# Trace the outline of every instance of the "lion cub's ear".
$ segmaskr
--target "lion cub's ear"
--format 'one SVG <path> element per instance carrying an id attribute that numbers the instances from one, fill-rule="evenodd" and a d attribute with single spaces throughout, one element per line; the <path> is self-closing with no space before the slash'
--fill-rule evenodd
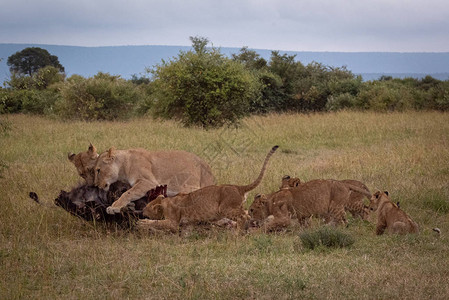
<path id="1" fill-rule="evenodd" d="M 96 158 L 100 155 L 98 155 L 96 147 L 92 145 L 92 144 L 91 142 L 88 148 L 88 152 L 92 159 L 93 158 Z"/>
<path id="2" fill-rule="evenodd" d="M 268 202 L 268 198 L 265 194 L 261 194 L 260 196 L 262 204 L 263 203 L 267 203 Z"/>

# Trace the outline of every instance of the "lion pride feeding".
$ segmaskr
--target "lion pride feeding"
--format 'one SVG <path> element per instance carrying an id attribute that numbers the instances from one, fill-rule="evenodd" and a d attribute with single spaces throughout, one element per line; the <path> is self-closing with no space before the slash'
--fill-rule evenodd
<path id="1" fill-rule="evenodd" d="M 87 151 L 76 154 L 69 154 L 68 158 L 76 167 L 79 175 L 85 179 L 88 186 L 94 184 L 97 188 L 107 191 L 115 182 L 122 182 L 131 187 L 106 209 L 108 214 L 116 214 L 125 210 L 128 205 L 139 199 L 145 198 L 146 193 L 159 186 L 167 185 L 167 197 L 159 197 L 148 204 L 143 211 L 143 216 L 152 220 L 141 220 L 138 227 L 166 229 L 175 233 L 181 224 L 203 222 L 226 224 L 237 224 L 240 229 L 249 225 L 264 228 L 267 232 L 288 227 L 293 219 L 297 219 L 301 225 L 306 225 L 312 216 L 323 218 L 325 222 L 333 225 L 346 224 L 346 212 L 366 220 L 369 212 L 368 206 L 364 204 L 363 198 L 370 196 L 370 209 L 375 210 L 378 206 L 387 207 L 384 200 L 381 205 L 376 203 L 388 197 L 381 193 L 371 194 L 365 184 L 356 180 L 324 180 L 320 179 L 303 182 L 298 178 L 283 177 L 280 189 L 275 192 L 256 196 L 249 209 L 250 217 L 244 210 L 243 205 L 246 193 L 258 186 L 265 172 L 268 161 L 277 148 L 276 146 L 268 153 L 258 178 L 250 185 L 214 185 L 215 179 L 209 165 L 196 155 L 185 151 L 149 151 L 142 149 L 117 150 L 113 147 L 99 155 L 96 148 L 90 144 Z M 393 233 L 417 232 L 417 225 L 401 210 L 395 215 L 404 214 L 407 218 L 387 226 L 388 221 L 384 213 L 380 214 L 377 224 L 377 235 L 386 228 Z M 393 204 L 389 211 L 398 210 L 397 206 Z M 75 198 L 78 193 L 67 193 Z M 75 203 L 78 199 L 68 199 Z"/>

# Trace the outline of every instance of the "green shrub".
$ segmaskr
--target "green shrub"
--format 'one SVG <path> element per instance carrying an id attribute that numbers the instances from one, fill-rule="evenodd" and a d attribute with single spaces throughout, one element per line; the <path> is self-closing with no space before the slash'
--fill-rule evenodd
<path id="1" fill-rule="evenodd" d="M 353 95 L 349 93 L 344 93 L 334 96 L 332 95 L 328 97 L 328 100 L 326 104 L 326 110 L 329 111 L 333 111 L 340 110 L 346 108 L 350 108 L 354 107 L 356 96 Z"/>
<path id="2" fill-rule="evenodd" d="M 256 77 L 240 63 L 227 58 L 214 48 L 208 50 L 205 47 L 208 41 L 204 39 L 192 38 L 194 45 L 195 51 L 182 52 L 175 58 L 167 62 L 163 62 L 150 71 L 153 75 L 153 82 L 155 89 L 155 115 L 167 118 L 176 118 L 181 120 L 184 125 L 189 126 L 194 125 L 206 128 L 211 127 L 219 127 L 223 125 L 236 124 L 240 118 L 248 113 L 250 99 L 254 98 L 258 89 L 258 83 Z"/>
<path id="3" fill-rule="evenodd" d="M 323 226 L 316 230 L 312 231 L 306 231 L 300 234 L 299 237 L 301 241 L 304 248 L 311 250 L 321 246 L 329 248 L 341 248 L 351 246 L 355 241 L 353 237 L 345 233 L 344 233 L 333 227 L 327 226 Z"/>
<path id="4" fill-rule="evenodd" d="M 376 111 L 402 111 L 406 109 L 414 107 L 415 100 L 414 96 L 409 87 L 395 81 L 379 81 L 369 82 L 365 84 L 356 98 L 355 104 L 358 108 L 375 110 Z"/>
<path id="5" fill-rule="evenodd" d="M 35 73 L 34 72 L 31 76 L 22 74 L 12 73 L 10 79 L 7 83 L 12 89 L 17 90 L 42 90 L 46 89 L 51 85 L 60 82 L 64 82 L 65 75 L 56 68 L 51 66 L 47 66 L 40 69 Z"/>
<path id="6" fill-rule="evenodd" d="M 0 92 L 0 112 L 5 113 L 14 113 L 21 112 L 25 113 L 44 114 L 50 114 L 53 110 L 54 105 L 57 100 L 59 96 L 57 92 L 52 90 L 38 90 L 34 89 L 26 90 L 17 90 L 5 89 Z"/>
<path id="7" fill-rule="evenodd" d="M 261 85 L 259 97 L 253 97 L 250 101 L 250 106 L 249 111 L 252 113 L 266 113 L 274 111 L 280 111 L 285 110 L 285 96 L 281 89 L 282 85 L 282 80 L 279 76 L 268 71 L 262 71 L 256 73 L 257 78 Z"/>
<path id="8" fill-rule="evenodd" d="M 61 96 L 55 107 L 56 113 L 62 118 L 89 120 L 120 120 L 127 119 L 135 115 L 139 108 L 139 104 L 146 101 L 148 96 L 143 89 L 140 89 L 131 82 L 122 79 L 118 76 L 113 76 L 101 72 L 91 78 L 84 79 L 82 76 L 75 75 L 71 77 L 62 84 L 58 86 Z"/>
<path id="9" fill-rule="evenodd" d="M 16 113 L 21 111 L 22 107 L 22 103 L 21 98 L 18 92 L 13 91 L 9 89 L 0 89 L 0 113 Z"/>
<path id="10" fill-rule="evenodd" d="M 428 108 L 434 109 L 442 111 L 448 111 L 449 109 L 449 81 L 445 81 L 437 84 L 436 86 L 429 89 L 430 98 L 428 102 Z"/>

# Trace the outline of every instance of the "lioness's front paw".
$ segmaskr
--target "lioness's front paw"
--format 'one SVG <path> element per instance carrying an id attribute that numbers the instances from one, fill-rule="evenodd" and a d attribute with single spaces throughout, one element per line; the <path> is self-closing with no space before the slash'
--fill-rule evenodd
<path id="1" fill-rule="evenodd" d="M 113 215 L 117 213 L 120 213 L 121 209 L 120 207 L 114 207 L 110 206 L 106 208 L 106 209 L 107 214 L 109 214 Z"/>

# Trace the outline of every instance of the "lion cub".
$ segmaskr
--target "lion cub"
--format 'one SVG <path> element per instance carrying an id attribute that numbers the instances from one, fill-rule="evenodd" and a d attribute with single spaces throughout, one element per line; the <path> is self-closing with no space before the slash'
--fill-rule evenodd
<path id="1" fill-rule="evenodd" d="M 348 201 L 345 205 L 345 210 L 351 213 L 354 218 L 358 217 L 364 220 L 368 219 L 369 213 L 369 209 L 364 203 L 364 199 L 366 196 L 369 200 L 368 194 L 371 196 L 371 192 L 365 184 L 361 182 L 356 180 L 347 179 L 345 180 L 340 180 L 342 183 L 362 189 L 365 193 L 361 193 L 353 190 L 349 190 L 350 195 Z M 299 178 L 295 177 L 290 177 L 289 175 L 285 175 L 282 179 L 281 183 L 280 190 L 285 189 L 294 188 L 299 186 L 304 183 Z"/>
<path id="2" fill-rule="evenodd" d="M 390 233 L 397 234 L 418 233 L 419 229 L 417 223 L 412 220 L 408 215 L 395 204 L 391 201 L 389 195 L 387 191 L 383 192 L 378 191 L 372 195 L 370 202 L 370 209 L 377 212 L 378 216 L 376 230 L 376 234 L 380 235 L 384 233 L 385 229 Z"/>
<path id="3" fill-rule="evenodd" d="M 249 212 L 251 217 L 250 222 L 251 226 L 260 227 L 267 232 L 276 231 L 288 227 L 292 224 L 292 218 L 294 217 L 291 212 L 295 209 L 284 199 L 278 199 L 274 201 L 269 201 L 273 194 L 269 195 L 261 194 L 257 194 L 254 199 Z"/>
<path id="4" fill-rule="evenodd" d="M 77 170 L 79 175 L 86 181 L 87 185 L 91 186 L 95 185 L 94 184 L 95 175 L 94 170 L 97 159 L 99 155 L 96 148 L 91 144 L 90 144 L 87 151 L 78 153 L 79 154 L 69 153 L 68 156 L 68 160 L 74 164 Z"/>
<path id="5" fill-rule="evenodd" d="M 312 180 L 292 188 L 282 189 L 266 196 L 256 197 L 249 210 L 253 222 L 262 221 L 268 216 L 273 215 L 274 217 L 277 213 L 284 218 L 288 214 L 292 217 L 296 217 L 301 225 L 306 225 L 308 219 L 313 216 L 318 216 L 324 218 L 325 222 L 333 225 L 346 224 L 345 209 L 350 197 L 352 191 L 366 195 L 371 195 L 366 191 L 358 187 L 335 180 Z M 278 211 L 281 207 L 283 211 Z"/>
<path id="6" fill-rule="evenodd" d="M 168 198 L 159 198 L 149 203 L 145 208 L 143 214 L 151 218 L 159 219 L 164 218 L 164 220 L 142 220 L 137 224 L 142 228 L 176 231 L 179 225 L 183 224 L 203 222 L 215 222 L 225 218 L 237 221 L 237 227 L 241 229 L 248 218 L 243 206 L 247 193 L 257 187 L 262 180 L 269 160 L 279 146 L 274 146 L 267 155 L 258 177 L 255 181 L 247 185 L 232 185 L 228 184 L 222 185 L 213 185 L 199 189 L 190 193 L 184 193 Z"/>

